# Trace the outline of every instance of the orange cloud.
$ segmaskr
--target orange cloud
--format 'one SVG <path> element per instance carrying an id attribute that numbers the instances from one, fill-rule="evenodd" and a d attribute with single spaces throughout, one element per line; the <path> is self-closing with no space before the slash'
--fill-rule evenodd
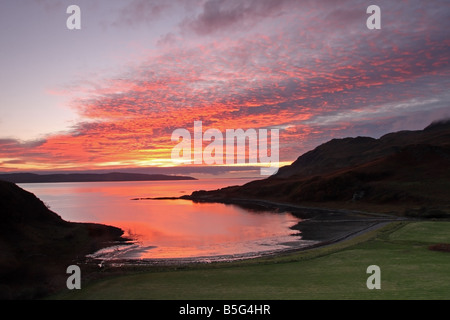
<path id="1" fill-rule="evenodd" d="M 189 45 L 174 46 L 168 43 L 150 56 L 143 57 L 142 62 L 114 78 L 86 81 L 75 86 L 81 94 L 70 103 L 78 112 L 82 120 L 65 133 L 49 135 L 37 144 L 0 140 L 0 166 L 5 170 L 22 170 L 26 168 L 55 169 L 77 168 L 92 169 L 111 166 L 173 166 L 170 157 L 172 147 L 171 134 L 176 128 L 185 128 L 192 131 L 194 121 L 202 121 L 204 130 L 211 128 L 219 129 L 280 128 L 280 160 L 292 161 L 303 152 L 331 138 L 364 132 L 375 136 L 404 118 L 420 119 L 428 111 L 429 116 L 443 113 L 449 102 L 447 92 L 450 82 L 450 42 L 447 34 L 434 28 L 432 20 L 410 21 L 411 16 L 391 23 L 389 32 L 374 34 L 358 28 L 361 18 L 357 10 L 346 1 L 341 1 L 342 8 L 301 6 L 295 1 L 284 1 L 277 4 L 273 1 L 251 1 L 240 7 L 237 2 L 228 3 L 207 1 L 199 14 L 183 21 L 185 35 L 194 34 Z M 243 26 L 249 26 L 249 31 L 240 36 L 236 30 Z M 391 12 L 402 13 L 394 5 Z M 428 15 L 439 14 L 430 9 Z M 128 11 L 128 16 L 138 13 Z M 241 15 L 239 8 L 247 15 Z M 354 32 L 346 33 L 352 27 Z"/>

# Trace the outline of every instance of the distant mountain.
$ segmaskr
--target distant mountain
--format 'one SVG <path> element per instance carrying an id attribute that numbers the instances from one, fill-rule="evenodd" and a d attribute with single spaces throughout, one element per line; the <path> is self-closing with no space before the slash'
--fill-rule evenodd
<path id="1" fill-rule="evenodd" d="M 112 173 L 104 173 L 100 174 L 88 173 L 53 174 L 45 174 L 45 175 L 30 173 L 20 173 L 0 174 L 0 180 L 16 183 L 43 183 L 66 182 L 96 182 L 119 181 L 151 181 L 174 180 L 197 180 L 196 178 L 185 176 L 177 176 L 158 174 L 149 174 L 127 173 L 114 172 Z"/>
<path id="2" fill-rule="evenodd" d="M 362 137 L 338 139 L 334 139 L 317 147 L 301 156 L 289 166 L 281 167 L 276 176 L 281 178 L 296 175 L 306 176 L 329 173 L 340 169 L 347 168 L 359 165 L 398 153 L 407 146 L 412 145 L 429 145 L 442 146 L 450 144 L 450 121 L 434 122 L 423 130 L 415 131 L 403 131 L 387 134 L 378 139 L 367 137 Z"/>
<path id="3" fill-rule="evenodd" d="M 56 289 L 64 288 L 67 278 L 66 269 L 69 265 L 79 263 L 84 256 L 110 244 L 114 241 L 125 241 L 122 237 L 123 231 L 115 227 L 91 223 L 77 223 L 64 221 L 60 216 L 48 209 L 46 205 L 33 194 L 22 189 L 13 183 L 0 181 L 0 299 L 30 299 L 40 297 Z"/>
<path id="4" fill-rule="evenodd" d="M 415 213 L 450 211 L 450 121 L 442 121 L 431 124 L 423 130 L 413 131 L 403 131 L 387 134 L 378 139 L 362 137 L 334 139 L 302 155 L 290 165 L 280 168 L 277 174 L 268 178 L 251 182 L 241 186 L 230 187 L 208 192 L 200 190 L 185 198 L 202 201 L 221 201 L 240 198 L 260 199 L 314 206 L 337 208 L 346 208 L 401 213 L 407 211 L 411 214 Z"/>

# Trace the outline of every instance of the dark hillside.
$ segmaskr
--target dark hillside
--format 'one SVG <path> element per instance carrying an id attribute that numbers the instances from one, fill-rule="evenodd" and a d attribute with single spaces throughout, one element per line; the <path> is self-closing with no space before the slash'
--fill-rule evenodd
<path id="1" fill-rule="evenodd" d="M 123 231 L 117 228 L 98 224 L 68 222 L 47 208 L 45 204 L 34 195 L 9 182 L 0 181 L 0 298 L 7 299 L 27 299 L 36 298 L 64 285 L 67 277 L 66 270 L 67 266 L 78 263 L 85 255 L 101 248 L 113 241 L 122 241 Z"/>
<path id="2" fill-rule="evenodd" d="M 301 156 L 289 166 L 281 168 L 277 174 L 268 178 L 251 182 L 244 185 L 207 192 L 203 191 L 195 192 L 187 198 L 202 201 L 221 201 L 225 199 L 242 198 L 261 199 L 312 206 L 353 209 L 386 212 L 391 212 L 397 214 L 441 216 L 450 210 L 450 121 L 436 122 L 423 130 L 415 131 L 404 131 L 388 134 L 378 139 L 363 137 L 334 139 Z"/>

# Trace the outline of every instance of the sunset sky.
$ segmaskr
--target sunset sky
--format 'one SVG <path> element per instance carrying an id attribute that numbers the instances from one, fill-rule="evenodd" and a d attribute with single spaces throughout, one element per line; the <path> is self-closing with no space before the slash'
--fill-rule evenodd
<path id="1" fill-rule="evenodd" d="M 193 132 L 194 121 L 202 121 L 204 129 L 279 129 L 281 165 L 290 163 L 303 153 L 331 139 L 352 136 L 369 136 L 377 138 L 391 131 L 422 129 L 435 120 L 450 117 L 450 1 L 384 1 L 329 0 L 315 1 L 285 0 L 70 0 L 2 0 L 0 6 L 1 71 L 0 88 L 0 172 L 41 172 L 133 169 L 137 172 L 187 174 L 199 177 L 203 174 L 257 176 L 259 171 L 252 167 L 194 165 L 178 168 L 171 158 L 171 150 L 177 144 L 171 140 L 172 132 L 179 127 Z M 381 30 L 368 30 L 366 7 L 376 3 L 381 9 Z M 81 30 L 68 30 L 66 8 L 73 3 L 81 8 Z"/>

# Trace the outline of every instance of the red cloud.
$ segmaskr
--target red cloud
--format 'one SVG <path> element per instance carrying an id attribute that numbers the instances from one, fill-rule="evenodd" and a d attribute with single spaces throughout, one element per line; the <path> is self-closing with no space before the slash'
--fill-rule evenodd
<path id="1" fill-rule="evenodd" d="M 206 1 L 200 14 L 183 22 L 188 30 L 202 35 L 213 34 L 220 30 L 232 33 L 203 41 L 197 40 L 188 46 L 171 47 L 169 42 L 158 54 L 144 58 L 140 65 L 115 78 L 92 83 L 86 88 L 81 87 L 85 97 L 73 101 L 73 107 L 77 109 L 83 120 L 65 134 L 51 135 L 39 143 L 25 145 L 13 140 L 3 142 L 0 154 L 4 166 L 23 161 L 35 167 L 62 168 L 93 168 L 106 165 L 169 165 L 172 146 L 171 133 L 178 128 L 192 129 L 194 121 L 203 121 L 204 130 L 210 128 L 225 129 L 280 127 L 280 157 L 282 161 L 294 160 L 299 154 L 332 137 L 354 132 L 352 128 L 357 128 L 363 132 L 378 132 L 369 122 L 397 123 L 398 117 L 422 114 L 415 100 L 429 101 L 426 105 L 438 111 L 448 106 L 446 92 L 449 85 L 450 65 L 450 42 L 447 35 L 433 26 L 432 20 L 422 19 L 416 26 L 414 21 L 391 22 L 390 32 L 371 34 L 358 26 L 365 16 L 356 15 L 358 11 L 346 1 L 341 1 L 342 8 L 299 5 L 297 1 L 256 1 Z M 240 36 L 232 31 L 244 25 L 259 26 Z M 355 28 L 353 33 L 348 34 L 337 28 L 347 23 Z M 391 13 L 402 11 L 393 5 Z M 365 125 L 352 124 L 351 119 Z M 429 15 L 440 14 L 430 10 Z M 262 21 L 273 24 L 266 26 Z"/>

